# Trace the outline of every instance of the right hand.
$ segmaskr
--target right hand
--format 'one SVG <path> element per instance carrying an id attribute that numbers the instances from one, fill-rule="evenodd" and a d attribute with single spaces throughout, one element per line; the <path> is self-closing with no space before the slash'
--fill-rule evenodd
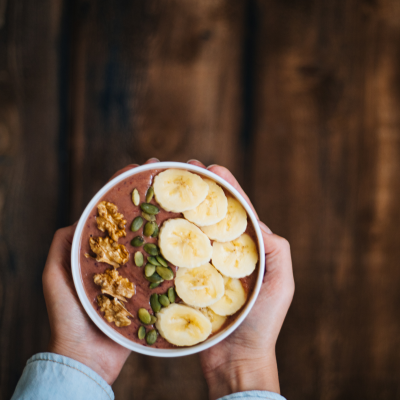
<path id="1" fill-rule="evenodd" d="M 275 351 L 275 347 L 277 339 L 294 294 L 294 282 L 289 242 L 281 237 L 273 233 L 264 223 L 259 221 L 263 237 L 266 256 L 266 272 L 262 286 L 256 302 L 248 316 L 233 333 L 220 343 L 201 353 L 200 357 L 203 371 L 209 387 L 210 399 L 216 399 L 229 394 L 249 390 L 264 390 L 279 393 L 280 391 Z M 215 165 L 208 168 L 211 172 L 216 173 L 234 186 L 252 206 L 248 198 L 230 171 L 223 167 Z M 205 168 L 200 162 L 191 161 L 189 163 Z"/>

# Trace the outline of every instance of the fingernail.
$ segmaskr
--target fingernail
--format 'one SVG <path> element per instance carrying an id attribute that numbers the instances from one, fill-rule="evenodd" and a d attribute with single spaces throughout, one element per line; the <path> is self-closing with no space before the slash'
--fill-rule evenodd
<path id="1" fill-rule="evenodd" d="M 268 226 L 267 226 L 261 221 L 259 221 L 259 225 L 261 229 L 262 229 L 264 233 L 271 234 L 273 233 Z"/>
<path id="2" fill-rule="evenodd" d="M 200 161 L 196 159 L 191 159 L 187 161 L 187 163 L 194 162 L 192 161 L 200 163 Z"/>
<path id="3" fill-rule="evenodd" d="M 159 162 L 161 161 L 157 158 L 153 157 L 151 158 L 147 161 L 152 161 Z"/>
<path id="4" fill-rule="evenodd" d="M 217 164 L 214 164 L 210 165 L 206 168 L 209 169 L 213 167 L 218 165 Z"/>

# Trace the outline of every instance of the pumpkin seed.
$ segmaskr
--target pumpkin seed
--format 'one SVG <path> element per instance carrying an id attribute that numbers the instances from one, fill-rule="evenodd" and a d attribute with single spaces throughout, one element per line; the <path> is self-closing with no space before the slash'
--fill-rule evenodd
<path id="1" fill-rule="evenodd" d="M 131 245 L 135 247 L 139 247 L 143 245 L 144 243 L 144 241 L 143 237 L 139 236 L 137 236 L 131 241 Z"/>
<path id="2" fill-rule="evenodd" d="M 146 203 L 150 203 L 154 195 L 154 190 L 153 186 L 150 186 L 146 194 Z"/>
<path id="3" fill-rule="evenodd" d="M 174 288 L 172 287 L 170 287 L 167 292 L 169 301 L 171 302 L 169 303 L 174 303 L 176 298 L 176 294 Z"/>
<path id="4" fill-rule="evenodd" d="M 135 188 L 132 193 L 132 201 L 135 206 L 138 206 L 140 202 L 140 196 L 138 190 Z"/>
<path id="5" fill-rule="evenodd" d="M 167 261 L 160 255 L 156 256 L 157 261 L 163 266 L 166 267 L 168 267 Z"/>
<path id="6" fill-rule="evenodd" d="M 143 211 L 148 214 L 153 215 L 154 215 L 159 213 L 159 209 L 155 205 L 147 203 L 141 203 L 140 208 L 141 206 L 142 211 Z"/>
<path id="7" fill-rule="evenodd" d="M 155 225 L 155 229 L 152 235 L 152 237 L 156 238 L 157 237 L 158 237 L 159 232 L 159 228 L 157 224 Z"/>
<path id="8" fill-rule="evenodd" d="M 144 260 L 143 254 L 139 251 L 137 251 L 134 256 L 135 265 L 138 267 L 142 267 L 143 266 Z"/>
<path id="9" fill-rule="evenodd" d="M 138 337 L 140 340 L 144 339 L 146 334 L 146 330 L 144 326 L 140 326 L 138 330 Z"/>
<path id="10" fill-rule="evenodd" d="M 160 266 L 162 265 L 158 262 L 156 257 L 150 256 L 147 258 L 148 262 L 149 262 L 154 265 L 156 266 Z"/>
<path id="11" fill-rule="evenodd" d="M 162 277 L 155 272 L 155 273 L 148 277 L 145 276 L 145 279 L 148 280 L 148 281 L 153 283 L 154 282 L 162 282 L 165 280 Z"/>
<path id="12" fill-rule="evenodd" d="M 154 293 L 150 296 L 150 303 L 151 307 L 155 313 L 160 311 L 161 309 L 161 305 L 159 301 L 159 297 L 158 294 Z"/>
<path id="13" fill-rule="evenodd" d="M 151 315 L 151 323 L 149 324 L 154 325 L 156 323 L 157 319 L 154 315 Z"/>
<path id="14" fill-rule="evenodd" d="M 140 308 L 138 311 L 138 316 L 140 321 L 145 324 L 147 325 L 150 324 L 151 320 L 151 317 L 148 311 L 144 308 Z"/>
<path id="15" fill-rule="evenodd" d="M 159 249 L 157 245 L 150 243 L 146 243 L 144 246 L 144 250 L 149 254 L 153 256 L 157 256 L 159 253 Z"/>
<path id="16" fill-rule="evenodd" d="M 162 282 L 162 281 L 160 282 L 156 282 L 150 283 L 149 288 L 152 289 L 153 289 L 159 286 Z"/>
<path id="17" fill-rule="evenodd" d="M 132 221 L 131 227 L 131 231 L 134 232 L 138 231 L 141 227 L 143 223 L 143 219 L 139 216 Z"/>
<path id="18" fill-rule="evenodd" d="M 166 307 L 170 305 L 170 302 L 168 298 L 165 294 L 161 295 L 160 294 L 158 301 L 159 299 L 159 302 L 162 306 Z"/>
<path id="19" fill-rule="evenodd" d="M 157 225 L 155 222 L 147 222 L 144 227 L 143 232 L 144 236 L 151 237 L 154 232 Z"/>
<path id="20" fill-rule="evenodd" d="M 156 342 L 157 338 L 157 334 L 158 335 L 155 329 L 153 329 L 149 331 L 146 336 L 146 340 L 147 344 L 152 345 Z"/>
<path id="21" fill-rule="evenodd" d="M 172 280 L 174 277 L 173 271 L 169 268 L 164 267 L 160 266 L 157 266 L 156 269 L 157 273 L 165 280 Z"/>
<path id="22" fill-rule="evenodd" d="M 156 220 L 156 219 L 155 215 L 151 215 L 146 213 L 142 211 L 141 215 L 148 221 L 153 222 L 157 221 Z"/>
<path id="23" fill-rule="evenodd" d="M 146 277 L 151 277 L 155 272 L 156 268 L 157 267 L 151 264 L 152 263 L 147 263 L 144 269 L 144 272 Z"/>

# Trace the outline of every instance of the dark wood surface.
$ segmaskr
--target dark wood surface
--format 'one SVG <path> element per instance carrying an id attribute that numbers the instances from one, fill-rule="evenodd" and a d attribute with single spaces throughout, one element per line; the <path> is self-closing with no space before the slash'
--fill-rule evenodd
<path id="1" fill-rule="evenodd" d="M 259 214 L 273 231 L 289 239 L 292 247 L 296 285 L 296 295 L 278 342 L 277 353 L 283 394 L 290 399 L 400 399 L 400 234 L 400 3 L 396 0 L 290 0 L 122 1 L 0 0 L 0 357 L 0 400 L 10 398 L 28 356 L 46 349 L 49 331 L 40 277 L 54 230 L 76 220 L 91 197 L 118 168 L 133 162 L 141 163 L 151 156 L 183 162 L 195 157 L 207 164 L 219 163 L 231 169 L 249 194 Z M 158 359 L 132 354 L 113 388 L 117 399 L 207 399 L 207 390 L 196 356 L 176 359 Z"/>

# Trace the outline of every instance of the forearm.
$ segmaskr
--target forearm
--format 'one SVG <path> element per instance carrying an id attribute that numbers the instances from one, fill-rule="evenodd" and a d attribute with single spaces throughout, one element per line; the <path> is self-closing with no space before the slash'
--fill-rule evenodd
<path id="1" fill-rule="evenodd" d="M 209 389 L 209 396 L 210 400 L 218 399 L 229 394 L 254 390 L 259 390 L 280 393 L 278 373 L 275 353 L 266 359 L 249 362 L 248 360 L 239 360 L 222 365 L 205 375 Z"/>
<path id="2" fill-rule="evenodd" d="M 38 399 L 45 400 L 66 400 L 70 399 L 79 400 L 114 400 L 114 395 L 110 386 L 96 373 L 85 365 L 73 359 L 52 353 L 39 353 L 31 358 L 28 362 L 19 381 L 13 396 L 12 400 Z"/>

